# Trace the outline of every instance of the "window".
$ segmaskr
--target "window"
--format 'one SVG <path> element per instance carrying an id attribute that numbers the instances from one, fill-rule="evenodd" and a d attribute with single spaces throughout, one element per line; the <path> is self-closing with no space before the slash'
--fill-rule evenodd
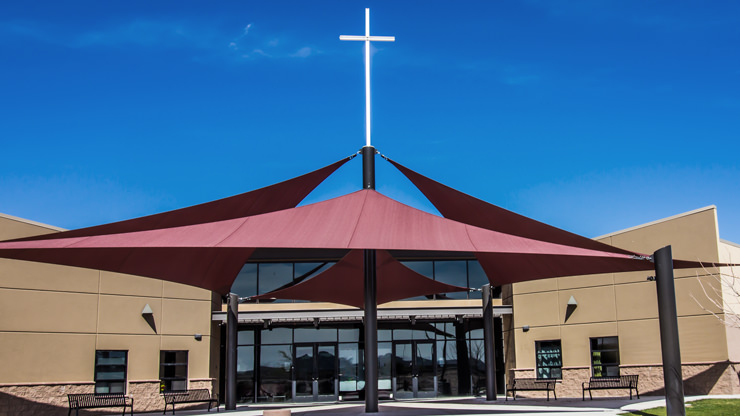
<path id="1" fill-rule="evenodd" d="M 536 341 L 536 375 L 538 379 L 562 379 L 562 357 L 561 340 L 553 340 L 551 341 Z"/>
<path id="2" fill-rule="evenodd" d="M 160 351 L 160 392 L 182 391 L 187 390 L 187 377 L 188 355 L 188 351 Z"/>
<path id="3" fill-rule="evenodd" d="M 618 337 L 603 337 L 599 338 L 591 338 L 591 357 L 593 377 L 615 377 L 619 376 L 619 350 Z"/>
<path id="4" fill-rule="evenodd" d="M 100 394 L 113 393 L 124 394 L 126 389 L 127 351 L 121 351 L 101 350 L 96 352 L 95 361 L 95 393 Z"/>

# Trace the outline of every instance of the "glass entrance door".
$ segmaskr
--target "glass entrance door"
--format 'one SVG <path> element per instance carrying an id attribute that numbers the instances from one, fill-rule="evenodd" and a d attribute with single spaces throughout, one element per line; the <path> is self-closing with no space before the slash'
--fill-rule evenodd
<path id="1" fill-rule="evenodd" d="M 394 381 L 393 385 L 394 397 L 400 399 L 407 398 L 434 397 L 436 393 L 435 352 L 435 345 L 433 341 L 399 341 L 394 343 Z"/>
<path id="2" fill-rule="evenodd" d="M 306 343 L 306 344 L 294 344 L 294 397 L 296 401 L 334 401 L 338 399 L 337 359 L 337 343 Z"/>

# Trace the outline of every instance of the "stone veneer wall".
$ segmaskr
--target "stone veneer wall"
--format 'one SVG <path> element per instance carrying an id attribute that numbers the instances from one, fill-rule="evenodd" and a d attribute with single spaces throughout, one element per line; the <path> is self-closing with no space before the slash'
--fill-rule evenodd
<path id="1" fill-rule="evenodd" d="M 67 394 L 94 393 L 94 382 L 81 382 L 79 383 L 55 383 L 8 385 L 0 385 L 0 416 L 8 416 L 25 414 L 43 416 L 67 415 L 68 409 L 68 403 Z M 149 380 L 145 381 L 128 381 L 128 394 L 134 398 L 134 413 L 144 412 L 163 411 L 165 402 L 159 392 L 160 384 L 159 380 Z M 189 389 L 208 389 L 213 393 L 214 379 L 191 379 Z M 207 408 L 207 404 L 196 404 L 178 405 L 176 410 L 202 407 Z M 95 413 L 120 413 L 120 409 L 113 408 L 107 409 L 95 409 Z"/>
<path id="2" fill-rule="evenodd" d="M 684 381 L 684 391 L 686 395 L 740 394 L 740 363 L 726 361 L 713 363 L 693 363 L 683 364 L 682 369 Z M 624 375 L 639 374 L 638 388 L 641 395 L 665 395 L 662 365 L 625 365 L 620 367 L 620 373 Z M 562 371 L 563 377 L 556 385 L 556 393 L 558 397 L 582 397 L 582 384 L 590 378 L 590 367 L 563 367 Z M 592 397 L 628 397 L 630 391 L 625 390 L 592 390 Z M 525 378 L 535 378 L 535 369 L 512 369 L 508 377 Z M 517 397 L 546 398 L 547 392 L 531 391 L 517 392 Z"/>

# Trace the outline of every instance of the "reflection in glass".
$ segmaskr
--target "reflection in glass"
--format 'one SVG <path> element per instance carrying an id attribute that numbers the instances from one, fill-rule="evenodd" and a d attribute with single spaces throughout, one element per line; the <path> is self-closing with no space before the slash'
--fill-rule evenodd
<path id="1" fill-rule="evenodd" d="M 247 345 L 254 344 L 254 331 L 252 330 L 239 330 L 238 332 L 237 341 L 238 345 Z"/>
<path id="2" fill-rule="evenodd" d="M 351 328 L 347 329 L 341 328 L 339 330 L 339 342 L 358 342 L 360 335 L 360 328 Z"/>
<path id="3" fill-rule="evenodd" d="M 254 346 L 238 346 L 237 351 L 237 402 L 242 403 L 253 402 L 255 394 L 254 388 L 255 384 L 254 379 L 255 374 L 254 373 L 255 368 L 254 365 Z"/>
<path id="4" fill-rule="evenodd" d="M 485 366 L 484 343 L 483 339 L 474 339 L 469 341 L 469 354 L 470 372 L 472 380 L 472 386 L 473 394 L 477 396 L 478 395 L 485 394 L 485 385 L 486 379 Z"/>
<path id="5" fill-rule="evenodd" d="M 262 344 L 289 344 L 293 342 L 292 336 L 292 332 L 293 332 L 291 328 L 274 328 L 267 330 L 261 330 Z"/>
<path id="6" fill-rule="evenodd" d="M 309 396 L 313 397 L 314 358 L 313 344 L 308 346 L 295 346 L 295 369 L 294 369 L 296 384 L 296 394 L 297 398 L 301 396 Z"/>
<path id="7" fill-rule="evenodd" d="M 332 345 L 316 345 L 317 355 L 316 361 L 317 367 L 315 371 L 318 387 L 318 395 L 325 396 L 335 396 L 335 379 L 337 371 L 336 364 L 336 344 Z"/>
<path id="8" fill-rule="evenodd" d="M 435 346 L 433 342 L 415 342 L 416 347 L 415 354 L 415 371 L 418 378 L 418 392 L 434 392 L 435 361 L 434 360 L 434 348 Z"/>
<path id="9" fill-rule="evenodd" d="M 262 345 L 260 352 L 260 370 L 261 376 L 260 387 L 258 395 L 262 400 L 268 400 L 273 399 L 277 396 L 286 398 L 287 399 L 291 398 L 291 374 L 292 358 L 291 345 L 274 345 L 266 346 Z"/>
<path id="10" fill-rule="evenodd" d="M 397 398 L 408 398 L 413 397 L 413 379 L 414 373 L 413 350 L 413 346 L 411 342 L 397 342 L 395 345 L 395 363 L 396 385 L 396 392 Z"/>
<path id="11" fill-rule="evenodd" d="M 391 390 L 392 360 L 393 353 L 392 348 L 392 342 L 378 342 L 378 364 L 379 368 L 378 373 L 378 390 Z"/>
<path id="12" fill-rule="evenodd" d="M 357 383 L 360 378 L 360 372 L 359 351 L 358 344 L 354 343 L 339 343 L 339 386 L 340 392 L 354 392 L 359 390 Z"/>
<path id="13" fill-rule="evenodd" d="M 293 263 L 261 263 L 259 266 L 259 294 L 263 294 L 272 291 L 292 282 L 293 280 Z"/>
<path id="14" fill-rule="evenodd" d="M 536 374 L 537 378 L 546 379 L 552 378 L 557 379 L 562 379 L 562 370 L 561 372 L 562 363 L 561 344 L 560 340 L 555 340 L 553 341 L 540 341 L 536 342 Z"/>
<path id="15" fill-rule="evenodd" d="M 458 260 L 456 261 L 435 261 L 434 268 L 434 274 L 435 280 L 452 285 L 464 287 L 468 287 L 467 278 L 467 262 L 463 260 Z M 451 292 L 443 295 L 443 298 L 458 299 L 467 299 L 467 292 Z"/>
<path id="16" fill-rule="evenodd" d="M 294 342 L 298 343 L 301 342 L 337 342 L 337 328 L 321 328 L 317 329 L 313 327 L 304 327 L 302 328 L 296 328 L 294 332 Z"/>
<path id="17" fill-rule="evenodd" d="M 254 296 L 257 295 L 257 273 L 258 265 L 255 263 L 247 263 L 242 268 L 231 287 L 231 292 L 237 294 L 242 297 Z"/>
<path id="18" fill-rule="evenodd" d="M 489 283 L 486 275 L 483 269 L 477 260 L 468 260 L 468 283 L 470 288 L 475 288 L 479 289 L 484 285 Z M 481 292 L 469 292 L 469 298 L 481 298 Z M 500 298 L 500 291 L 498 291 L 498 298 Z"/>
<path id="19" fill-rule="evenodd" d="M 463 394 L 458 391 L 458 381 L 457 354 L 456 341 L 452 339 L 437 340 L 437 370 L 439 375 L 438 390 L 440 395 L 454 395 Z M 466 395 L 468 392 L 464 392 Z"/>

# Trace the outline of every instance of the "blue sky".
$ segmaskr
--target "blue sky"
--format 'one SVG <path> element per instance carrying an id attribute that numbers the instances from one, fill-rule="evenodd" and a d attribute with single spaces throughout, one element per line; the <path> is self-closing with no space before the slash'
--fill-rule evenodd
<path id="1" fill-rule="evenodd" d="M 383 1 L 234 1 L 4 2 L 0 7 L 0 150 L 0 212 L 72 229 L 155 213 L 248 191 L 313 170 L 356 152 L 364 143 L 364 83 L 362 43 L 338 41 L 338 36 L 364 33 L 364 7 L 371 7 L 371 34 L 396 36 L 396 42 L 373 44 L 373 144 L 384 154 L 425 175 L 487 201 L 565 229 L 592 237 L 710 205 L 718 206 L 720 237 L 740 243 L 739 149 L 740 116 L 740 3 L 733 1 L 562 1 L 503 2 Z M 430 205 L 386 162 L 378 158 L 378 191 L 427 210 Z M 361 186 L 360 158 L 353 160 L 309 197 L 310 202 L 356 190 Z"/>

